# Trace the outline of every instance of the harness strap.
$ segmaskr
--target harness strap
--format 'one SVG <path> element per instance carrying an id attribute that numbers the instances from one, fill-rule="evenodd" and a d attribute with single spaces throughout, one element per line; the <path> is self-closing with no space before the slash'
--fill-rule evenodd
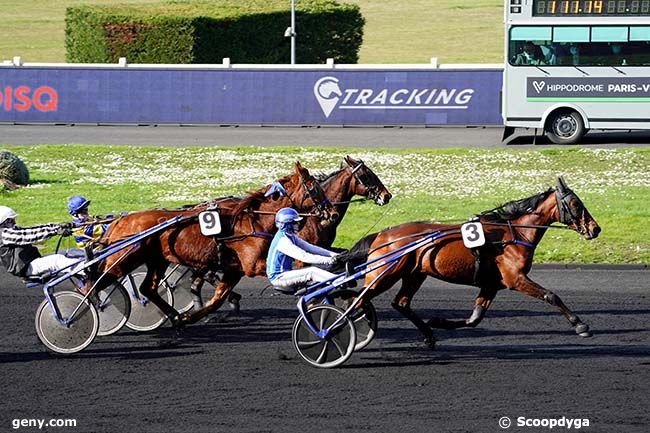
<path id="1" fill-rule="evenodd" d="M 510 245 L 522 245 L 528 247 L 532 249 L 536 249 L 536 245 L 528 242 L 515 239 L 511 240 L 498 242 L 495 243 L 503 246 Z"/>
<path id="2" fill-rule="evenodd" d="M 526 246 L 532 249 L 536 249 L 536 245 L 528 242 L 517 239 L 513 226 L 509 220 L 508 223 L 508 227 L 509 227 L 512 238 L 512 240 L 508 241 L 501 241 L 504 246 L 509 244 L 520 245 Z"/>
<path id="3" fill-rule="evenodd" d="M 353 199 L 345 201 L 333 202 L 330 204 L 334 205 L 347 204 L 351 203 L 367 201 L 372 200 L 372 199 L 363 197 L 365 198 L 363 198 Z"/>
<path id="4" fill-rule="evenodd" d="M 479 286 L 479 283 L 478 283 L 481 266 L 481 253 L 479 248 L 473 248 L 472 247 L 471 252 L 475 259 L 474 266 L 473 282 L 475 286 Z"/>

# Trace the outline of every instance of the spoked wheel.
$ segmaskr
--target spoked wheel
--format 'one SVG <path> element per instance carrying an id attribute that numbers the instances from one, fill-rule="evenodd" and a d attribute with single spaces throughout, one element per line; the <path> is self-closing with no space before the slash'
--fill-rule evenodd
<path id="1" fill-rule="evenodd" d="M 68 326 L 60 324 L 54 316 L 46 299 L 38 307 L 35 318 L 35 325 L 38 338 L 48 349 L 61 354 L 69 354 L 81 351 L 93 341 L 99 331 L 99 316 L 94 306 L 80 294 L 75 292 L 60 292 L 52 294 L 61 315 L 65 320 L 81 305 Z"/>
<path id="2" fill-rule="evenodd" d="M 150 331 L 158 328 L 166 321 L 167 317 L 158 307 L 141 295 L 139 295 L 145 302 L 132 298 L 130 314 L 125 325 L 130 329 L 141 332 Z M 139 288 L 146 275 L 144 272 L 129 274 L 122 282 L 129 285 L 131 292 L 139 294 Z M 164 301 L 171 305 L 174 303 L 174 297 L 167 284 L 163 284 L 158 287 L 158 293 Z"/>
<path id="3" fill-rule="evenodd" d="M 356 336 L 356 344 L 354 350 L 357 351 L 366 347 L 375 337 L 378 323 L 376 311 L 374 306 L 370 301 L 366 301 L 361 309 L 354 312 L 350 318 L 355 326 Z M 329 295 L 335 305 L 343 310 L 347 310 L 359 293 L 352 290 L 341 290 L 332 293 Z"/>
<path id="4" fill-rule="evenodd" d="M 294 324 L 292 335 L 294 347 L 303 359 L 313 366 L 321 368 L 330 368 L 338 366 L 347 361 L 354 351 L 356 340 L 355 326 L 349 318 L 345 317 L 342 310 L 332 305 L 317 305 L 309 309 L 306 314 L 315 327 L 317 331 L 328 329 L 341 317 L 342 321 L 323 338 L 314 334 L 305 321 L 302 315 L 297 318 Z"/>
<path id="5" fill-rule="evenodd" d="M 194 304 L 191 292 L 192 278 L 193 273 L 191 269 L 184 266 L 180 266 L 173 271 L 167 280 L 173 291 L 173 307 L 180 313 L 188 312 L 192 309 Z M 209 282 L 205 281 L 203 287 L 214 288 Z"/>
<path id="6" fill-rule="evenodd" d="M 98 292 L 99 301 L 95 306 L 99 315 L 99 327 L 98 336 L 106 336 L 111 335 L 119 331 L 126 323 L 131 311 L 131 301 L 128 293 L 122 284 L 115 282 L 106 288 Z"/>

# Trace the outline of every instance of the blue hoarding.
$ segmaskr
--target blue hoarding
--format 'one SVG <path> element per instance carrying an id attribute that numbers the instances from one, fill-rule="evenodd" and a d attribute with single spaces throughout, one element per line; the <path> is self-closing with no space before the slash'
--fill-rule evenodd
<path id="1" fill-rule="evenodd" d="M 364 70 L 193 69 L 64 68 L 11 67 L 0 69 L 0 122 L 18 122 L 187 124 L 388 125 L 502 125 L 499 103 L 502 75 L 500 70 Z"/>

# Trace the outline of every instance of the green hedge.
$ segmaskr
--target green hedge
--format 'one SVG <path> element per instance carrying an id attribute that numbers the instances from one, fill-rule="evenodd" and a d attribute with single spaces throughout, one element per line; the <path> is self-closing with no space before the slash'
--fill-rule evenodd
<path id="1" fill-rule="evenodd" d="M 212 2 L 198 1 L 174 1 L 154 4 L 68 7 L 66 13 L 66 61 L 73 63 L 116 63 L 119 57 L 126 57 L 130 63 L 221 63 L 223 57 L 229 57 L 233 63 L 290 63 L 290 39 L 284 37 L 284 31 L 290 24 L 290 0 L 217 0 Z M 296 58 L 297 63 L 324 63 L 327 58 L 334 58 L 337 63 L 356 63 L 362 41 L 364 20 L 357 5 L 345 4 L 330 0 L 296 0 L 296 29 L 297 33 Z"/>

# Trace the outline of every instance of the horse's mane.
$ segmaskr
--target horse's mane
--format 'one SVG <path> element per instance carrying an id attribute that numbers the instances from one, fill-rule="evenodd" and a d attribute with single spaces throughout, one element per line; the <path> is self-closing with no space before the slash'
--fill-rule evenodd
<path id="1" fill-rule="evenodd" d="M 268 189 L 268 185 L 261 189 L 253 191 L 248 192 L 246 196 L 242 198 L 240 202 L 232 209 L 232 216 L 235 220 L 243 214 L 246 209 L 253 208 L 257 208 L 266 199 L 265 194 Z M 288 175 L 278 179 L 278 182 L 283 185 L 290 181 L 293 175 Z"/>
<path id="2" fill-rule="evenodd" d="M 507 202 L 498 206 L 493 209 L 480 213 L 479 217 L 489 221 L 506 221 L 515 219 L 523 215 L 531 213 L 535 209 L 536 209 L 540 202 L 547 198 L 549 194 L 555 191 L 552 187 L 547 190 L 524 199 Z"/>
<path id="3" fill-rule="evenodd" d="M 327 174 L 323 173 L 319 173 L 315 175 L 314 176 L 315 180 L 320 183 L 322 183 L 330 179 L 341 172 L 342 170 L 343 169 L 339 169 Z"/>

